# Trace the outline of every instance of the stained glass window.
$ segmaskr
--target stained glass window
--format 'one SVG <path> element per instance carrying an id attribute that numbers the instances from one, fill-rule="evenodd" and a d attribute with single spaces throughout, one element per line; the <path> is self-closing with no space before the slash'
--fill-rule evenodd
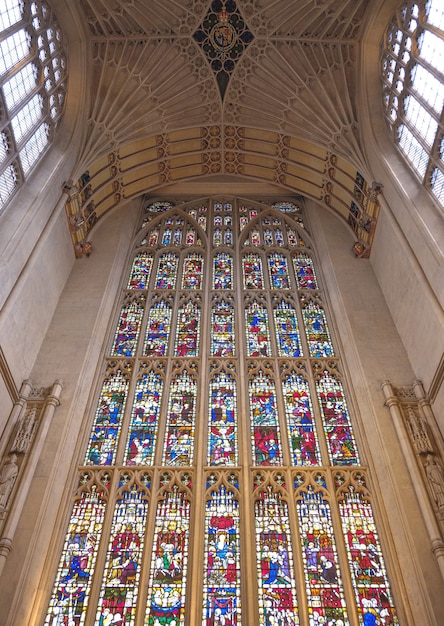
<path id="1" fill-rule="evenodd" d="M 133 626 L 135 622 L 137 601 L 141 568 L 148 503 L 145 492 L 135 484 L 130 489 L 123 490 L 121 497 L 117 500 L 114 512 L 103 578 L 96 617 L 96 623 L 101 624 L 122 622 L 126 625 Z M 128 482 L 129 475 L 124 475 L 122 483 Z"/>
<path id="2" fill-rule="evenodd" d="M 283 623 L 287 626 L 295 626 L 299 624 L 296 594 L 296 587 L 292 551 L 293 551 L 288 509 L 288 505 L 279 492 L 273 493 L 271 488 L 266 492 L 262 492 L 255 503 L 256 548 L 260 623 L 267 624 L 276 624 Z"/>
<path id="3" fill-rule="evenodd" d="M 148 591 L 145 624 L 149 626 L 156 626 L 161 623 L 170 626 L 184 626 L 185 620 L 186 584 L 187 578 L 190 520 L 190 495 L 176 484 L 170 486 L 171 478 L 170 474 L 165 474 L 160 478 L 165 487 L 157 506 Z M 189 480 L 185 475 L 187 486 L 192 486 Z M 170 490 L 165 490 L 168 485 Z"/>
<path id="4" fill-rule="evenodd" d="M 179 308 L 177 324 L 175 348 L 175 355 L 179 357 L 193 356 L 197 355 L 199 344 L 200 311 L 198 306 L 190 302 Z"/>
<path id="5" fill-rule="evenodd" d="M 125 457 L 125 462 L 128 466 L 135 465 L 151 465 L 154 459 L 155 447 L 159 425 L 160 404 L 162 400 L 163 380 L 160 374 L 152 372 L 147 373 L 143 373 L 141 377 L 137 380 L 136 385 L 128 435 L 127 446 Z"/>
<path id="6" fill-rule="evenodd" d="M 278 418 L 275 386 L 272 380 L 261 371 L 259 371 L 257 376 L 252 379 L 249 386 L 250 394 L 250 407 L 251 431 L 253 458 L 255 465 L 282 465 L 282 456 Z"/>
<path id="7" fill-rule="evenodd" d="M 129 279 L 127 289 L 147 289 L 149 282 L 152 265 L 152 255 L 145 252 L 142 252 L 137 255 L 134 260 Z"/>
<path id="8" fill-rule="evenodd" d="M 315 465 L 322 464 L 311 399 L 308 381 L 300 374 L 293 372 L 285 377 L 282 384 L 287 424 L 287 430 L 293 465 Z"/>
<path id="9" fill-rule="evenodd" d="M 345 599 L 340 570 L 332 519 L 329 502 L 324 498 L 322 493 L 309 485 L 307 489 L 299 491 L 297 503 L 298 518 L 301 531 L 301 542 L 306 594 L 307 594 L 309 619 L 312 624 L 329 624 L 348 623 Z"/>
<path id="10" fill-rule="evenodd" d="M 52 626 L 56 624 L 72 623 L 81 626 L 85 623 L 86 611 L 91 588 L 92 580 L 102 529 L 105 512 L 106 504 L 103 494 L 97 491 L 97 485 L 92 485 L 91 489 L 82 493 L 81 497 L 74 503 L 63 548 L 62 557 L 58 567 L 54 588 L 44 626 Z"/>
<path id="11" fill-rule="evenodd" d="M 239 537 L 240 527 L 239 502 L 232 490 L 222 485 L 210 489 L 209 497 L 206 503 L 205 520 L 205 560 L 204 571 L 203 624 L 210 626 L 217 624 L 229 624 L 234 626 L 241 623 L 240 588 L 240 541 Z M 209 477 L 210 484 L 218 479 L 214 474 Z"/>
<path id="12" fill-rule="evenodd" d="M 238 442 L 236 399 L 236 390 L 235 381 L 230 373 L 221 372 L 213 377 L 210 384 L 209 419 L 208 458 L 208 464 L 212 466 L 235 466 L 238 462 L 238 451 L 237 440 Z"/>
<path id="13" fill-rule="evenodd" d="M 171 384 L 169 392 L 169 399 L 166 430 L 166 439 L 165 443 L 162 463 L 165 465 L 172 465 L 183 466 L 192 464 L 194 449 L 195 421 L 196 409 L 196 400 L 197 386 L 196 382 L 186 371 L 175 378 Z"/>
<path id="14" fill-rule="evenodd" d="M 291 203 L 243 203 L 223 199 L 207 205 L 190 202 L 177 207 L 167 202 L 151 204 L 143 214 L 137 252 L 124 278 L 118 321 L 111 320 L 105 368 L 90 416 L 91 430 L 69 526 L 46 617 L 45 625 L 97 623 L 101 626 L 134 625 L 144 619 L 144 626 L 241 626 L 241 622 L 269 626 L 323 625 L 398 623 L 366 481 L 367 469 L 361 467 L 340 355 L 334 350 L 327 321 L 327 304 L 317 278 L 315 252 L 308 232 L 303 233 L 302 208 Z M 253 498 L 239 487 L 253 484 Z"/>
<path id="15" fill-rule="evenodd" d="M 224 357 L 233 356 L 235 352 L 234 317 L 234 308 L 232 303 L 224 300 L 216 300 L 213 305 L 211 315 L 211 356 L 218 357 Z"/>

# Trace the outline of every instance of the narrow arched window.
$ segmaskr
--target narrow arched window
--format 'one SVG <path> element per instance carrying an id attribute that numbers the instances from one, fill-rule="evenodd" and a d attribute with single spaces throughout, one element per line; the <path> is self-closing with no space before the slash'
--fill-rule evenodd
<path id="1" fill-rule="evenodd" d="M 386 34 L 382 64 L 382 73 L 385 114 L 395 141 L 408 163 L 424 185 L 433 195 L 440 205 L 444 208 L 444 116 L 443 112 L 444 98 L 444 7 L 441 0 L 428 0 L 424 2 L 404 2 L 395 16 Z"/>
<path id="2" fill-rule="evenodd" d="M 0 3 L 0 211 L 4 208 L 16 191 L 22 186 L 53 140 L 54 130 L 63 112 L 66 87 L 66 63 L 63 49 L 62 36 L 54 15 L 48 4 L 44 1 L 28 2 L 21 0 L 12 0 Z"/>

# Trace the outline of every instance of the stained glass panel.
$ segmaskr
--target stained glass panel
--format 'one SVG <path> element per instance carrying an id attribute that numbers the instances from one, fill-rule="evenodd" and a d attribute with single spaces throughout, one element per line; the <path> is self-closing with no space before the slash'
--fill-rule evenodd
<path id="1" fill-rule="evenodd" d="M 123 356 L 130 357 L 135 355 L 140 330 L 140 326 L 144 311 L 144 301 L 133 301 L 127 304 L 122 307 L 111 353 L 112 356 Z"/>
<path id="2" fill-rule="evenodd" d="M 148 287 L 150 276 L 153 260 L 151 255 L 145 252 L 141 252 L 134 259 L 128 283 L 127 288 L 130 289 L 147 289 Z"/>
<path id="3" fill-rule="evenodd" d="M 256 544 L 260 624 L 294 626 L 299 624 L 296 594 L 296 589 L 291 536 L 287 503 L 278 496 L 270 492 L 255 502 Z"/>
<path id="4" fill-rule="evenodd" d="M 162 300 L 153 305 L 150 309 L 148 319 L 143 353 L 147 356 L 161 357 L 166 355 L 168 347 L 168 342 L 170 333 L 172 312 L 171 307 L 166 301 Z"/>
<path id="5" fill-rule="evenodd" d="M 324 430 L 326 434 L 330 460 L 335 465 L 355 465 L 359 464 L 357 449 L 349 417 L 348 410 L 341 383 L 332 376 L 325 370 L 322 377 L 317 380 L 316 384 L 318 397 L 321 408 L 324 426 Z"/>
<path id="6" fill-rule="evenodd" d="M 220 357 L 234 356 L 235 352 L 234 317 L 234 310 L 232 304 L 224 301 L 216 301 L 213 305 L 211 315 L 211 348 L 210 350 L 211 356 Z"/>
<path id="7" fill-rule="evenodd" d="M 251 431 L 253 462 L 256 465 L 278 465 L 282 463 L 282 455 L 278 417 L 276 402 L 276 394 L 274 382 L 261 371 L 249 383 L 250 407 Z"/>
<path id="8" fill-rule="evenodd" d="M 169 466 L 176 465 L 180 466 L 191 465 L 194 452 L 194 436 L 196 408 L 196 399 L 197 389 L 196 382 L 185 371 L 172 381 L 169 392 L 169 403 L 168 408 L 165 446 L 162 463 Z"/>
<path id="9" fill-rule="evenodd" d="M 190 254 L 185 257 L 183 268 L 182 289 L 187 289 L 194 290 L 201 289 L 202 285 L 203 271 L 203 257 L 199 254 Z"/>
<path id="10" fill-rule="evenodd" d="M 299 330 L 296 311 L 288 302 L 282 301 L 273 310 L 278 346 L 278 352 L 280 357 L 297 357 L 302 356 L 302 349 L 300 341 Z"/>
<path id="11" fill-rule="evenodd" d="M 223 372 L 215 375 L 210 384 L 210 408 L 209 423 L 208 458 L 208 464 L 212 466 L 234 466 L 238 463 L 237 440 L 236 386 L 233 377 L 229 374 Z"/>
<path id="12" fill-rule="evenodd" d="M 241 623 L 240 588 L 240 551 L 239 528 L 239 503 L 232 492 L 222 485 L 217 489 L 211 491 L 210 498 L 206 503 L 205 526 L 205 540 L 204 555 L 205 563 L 203 603 L 203 625 L 207 626 L 226 625 L 234 626 Z"/>
<path id="13" fill-rule="evenodd" d="M 325 313 L 323 309 L 319 304 L 309 301 L 302 309 L 304 324 L 309 348 L 310 356 L 316 358 L 334 356 L 334 351 L 330 336 Z"/>
<path id="14" fill-rule="evenodd" d="M 177 323 L 175 347 L 175 356 L 182 357 L 196 356 L 198 352 L 199 344 L 200 310 L 198 306 L 190 302 L 179 309 Z"/>
<path id="15" fill-rule="evenodd" d="M 313 465 L 322 464 L 317 435 L 314 420 L 309 385 L 306 379 L 301 375 L 294 372 L 285 377 L 282 384 L 289 442 L 293 465 Z"/>
<path id="16" fill-rule="evenodd" d="M 159 259 L 159 261 L 156 279 L 156 289 L 174 289 L 176 282 L 178 259 L 175 254 L 170 253 L 162 255 Z"/>
<path id="17" fill-rule="evenodd" d="M 249 357 L 270 356 L 270 339 L 267 313 L 266 309 L 256 302 L 254 302 L 245 309 L 247 342 L 247 354 Z"/>
<path id="18" fill-rule="evenodd" d="M 116 372 L 111 374 L 104 380 L 96 412 L 88 449 L 85 460 L 85 464 L 90 465 L 110 465 L 114 463 L 117 449 L 118 438 L 120 434 L 122 418 L 126 402 L 129 383 L 128 377 L 118 368 Z"/>
<path id="19" fill-rule="evenodd" d="M 310 624 L 348 624 L 348 620 L 344 592 L 340 572 L 333 526 L 329 502 L 323 498 L 322 494 L 310 488 L 300 492 L 297 505 L 304 570 L 305 585 L 308 603 L 308 609 Z"/>
<path id="20" fill-rule="evenodd" d="M 163 381 L 160 375 L 150 372 L 142 375 L 137 381 L 136 385 L 126 448 L 125 461 L 126 465 L 151 465 L 154 460 L 155 447 L 159 423 L 159 414 L 162 397 Z"/>
<path id="21" fill-rule="evenodd" d="M 263 289 L 264 287 L 262 264 L 261 258 L 256 254 L 251 253 L 243 256 L 242 262 L 244 285 L 244 289 Z"/>
<path id="22" fill-rule="evenodd" d="M 293 261 L 298 287 L 298 289 L 318 289 L 317 281 L 312 259 L 308 254 L 300 253 L 293 257 Z"/>
<path id="23" fill-rule="evenodd" d="M 44 626 L 52 626 L 56 624 L 73 624 L 81 626 L 85 623 L 86 611 L 103 523 L 106 503 L 93 489 L 92 493 L 85 494 L 74 503 L 63 548 L 62 555 L 58 568 L 54 588 Z"/>
<path id="24" fill-rule="evenodd" d="M 96 623 L 101 625 L 110 624 L 125 624 L 125 626 L 133 626 L 135 622 L 139 583 L 148 503 L 140 489 L 134 487 L 129 491 L 125 491 L 116 504 L 113 517 L 109 544 L 96 617 Z"/>
<path id="25" fill-rule="evenodd" d="M 219 253 L 214 256 L 213 275 L 213 289 L 225 289 L 229 290 L 233 289 L 233 264 L 231 256 L 226 253 Z"/>
<path id="26" fill-rule="evenodd" d="M 351 491 L 339 504 L 340 512 L 354 590 L 355 590 L 356 600 L 360 613 L 360 622 L 363 626 L 378 624 L 398 624 L 384 561 L 375 523 L 371 504 L 361 494 Z"/>
<path id="27" fill-rule="evenodd" d="M 167 493 L 162 501 L 157 506 L 150 577 L 148 587 L 148 596 L 145 626 L 183 626 L 185 622 L 185 597 L 187 574 L 190 516 L 190 503 L 184 494 L 176 489 Z"/>
<path id="28" fill-rule="evenodd" d="M 283 254 L 274 253 L 268 256 L 268 264 L 271 288 L 274 289 L 286 290 L 290 289 L 290 282 L 288 273 L 287 260 Z"/>

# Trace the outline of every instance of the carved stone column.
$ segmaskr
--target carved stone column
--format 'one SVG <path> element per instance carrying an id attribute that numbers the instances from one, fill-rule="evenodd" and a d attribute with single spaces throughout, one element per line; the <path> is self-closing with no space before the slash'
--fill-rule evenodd
<path id="1" fill-rule="evenodd" d="M 382 386 L 386 401 L 410 474 L 414 488 L 431 542 L 432 550 L 440 568 L 441 574 L 444 580 L 444 544 L 441 520 L 444 520 L 444 476 L 441 462 L 437 453 L 433 435 L 419 404 L 418 399 L 413 389 L 407 388 L 395 389 L 387 380 Z"/>
<path id="2" fill-rule="evenodd" d="M 53 417 L 56 407 L 60 404 L 59 400 L 63 385 L 61 381 L 55 381 L 51 388 L 30 389 L 28 394 L 20 411 L 21 416 L 11 436 L 12 441 L 7 448 L 6 457 L 0 467 L 0 576 L 9 553 L 13 547 L 13 540 L 31 484 Z"/>

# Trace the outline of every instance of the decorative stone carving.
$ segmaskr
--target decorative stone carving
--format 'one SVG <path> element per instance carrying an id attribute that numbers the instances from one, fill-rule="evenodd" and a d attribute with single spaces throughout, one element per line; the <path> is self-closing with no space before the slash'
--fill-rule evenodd
<path id="1" fill-rule="evenodd" d="M 440 517 L 442 520 L 444 517 L 444 478 L 443 469 L 438 459 L 432 454 L 428 454 L 425 467 L 427 479 Z"/>
<path id="2" fill-rule="evenodd" d="M 8 502 L 16 480 L 18 472 L 17 457 L 15 453 L 10 453 L 7 458 L 0 472 L 0 518 L 2 518 L 7 508 Z"/>
<path id="3" fill-rule="evenodd" d="M 23 454 L 27 452 L 30 446 L 37 424 L 37 407 L 32 407 L 20 422 L 18 428 L 14 441 L 11 448 L 11 451 L 18 454 L 22 453 Z"/>

